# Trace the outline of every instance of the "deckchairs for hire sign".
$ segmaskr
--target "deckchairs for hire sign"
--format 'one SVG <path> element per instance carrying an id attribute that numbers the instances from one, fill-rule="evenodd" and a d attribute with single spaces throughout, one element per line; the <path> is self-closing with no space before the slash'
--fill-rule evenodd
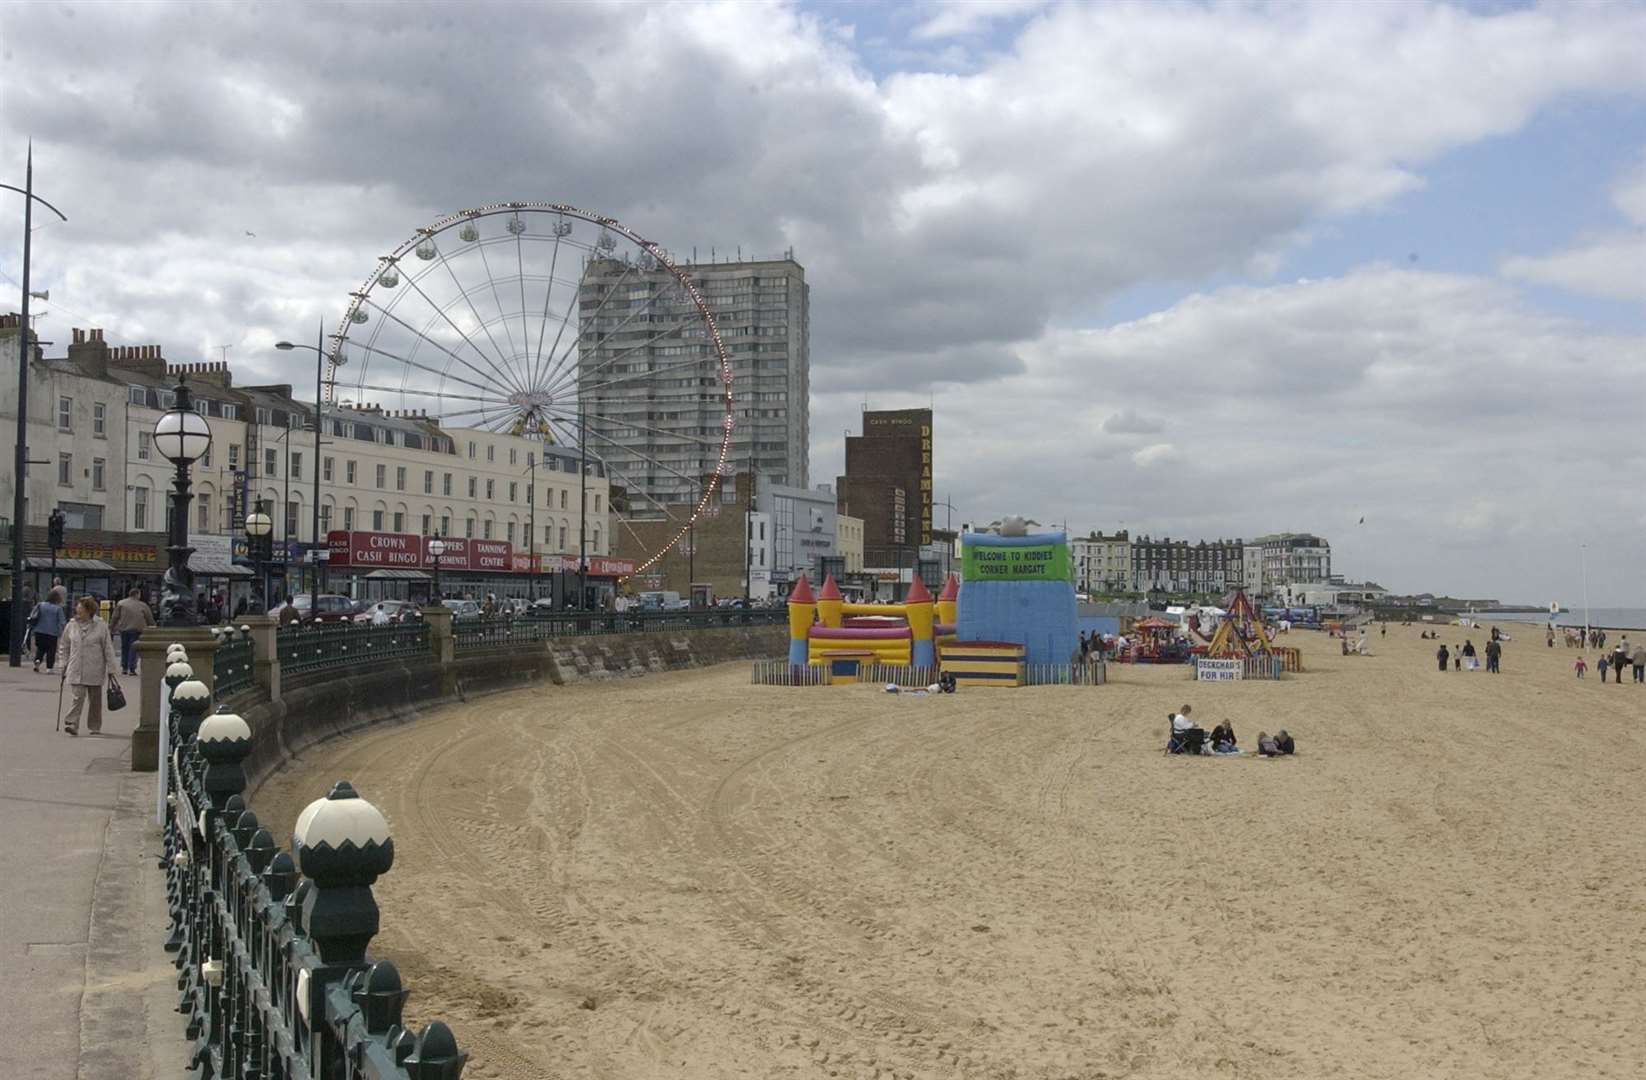
<path id="1" fill-rule="evenodd" d="M 1047 580 L 1066 581 L 1071 579 L 1067 544 L 990 545 L 986 544 L 966 544 L 963 551 L 963 578 L 967 581 L 1036 581 Z"/>

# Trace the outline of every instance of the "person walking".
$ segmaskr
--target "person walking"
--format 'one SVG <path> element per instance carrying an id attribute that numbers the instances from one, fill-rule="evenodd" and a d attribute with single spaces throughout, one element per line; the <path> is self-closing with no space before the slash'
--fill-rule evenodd
<path id="1" fill-rule="evenodd" d="M 1437 652 L 1438 667 L 1439 671 L 1443 673 L 1448 670 L 1448 662 L 1450 658 L 1450 654 L 1448 648 L 1442 643 Z"/>
<path id="2" fill-rule="evenodd" d="M 112 680 L 112 668 L 117 659 L 108 626 L 98 615 L 98 602 L 86 595 L 76 603 L 74 618 L 63 632 L 64 662 L 64 681 L 72 690 L 72 703 L 64 724 L 64 732 L 77 737 L 81 710 L 88 698 L 87 727 L 89 733 L 96 734 L 101 730 L 104 687 Z"/>
<path id="3" fill-rule="evenodd" d="M 141 589 L 133 585 L 128 595 L 116 604 L 112 630 L 120 639 L 120 666 L 122 675 L 135 675 L 137 666 L 135 643 L 146 628 L 157 625 L 152 610 L 141 597 Z"/>
<path id="4" fill-rule="evenodd" d="M 33 670 L 39 673 L 41 662 L 45 661 L 48 673 L 54 670 L 57 662 L 59 638 L 68 619 L 63 606 L 64 594 L 61 589 L 53 588 L 31 613 L 30 623 L 36 650 Z"/>
<path id="5" fill-rule="evenodd" d="M 1632 678 L 1635 683 L 1646 683 L 1646 646 L 1637 642 L 1631 654 Z"/>
<path id="6" fill-rule="evenodd" d="M 1611 655 L 1611 664 L 1614 674 L 1614 681 L 1621 686 L 1623 680 L 1624 668 L 1632 664 L 1627 650 L 1622 642 L 1615 646 Z"/>
<path id="7" fill-rule="evenodd" d="M 1596 667 L 1600 677 L 1600 681 L 1604 684 L 1606 680 L 1607 671 L 1609 666 L 1609 659 L 1606 653 L 1602 652 L 1597 656 Z"/>
<path id="8" fill-rule="evenodd" d="M 1499 640 L 1495 637 L 1485 645 L 1486 669 L 1487 673 L 1500 673 L 1500 660 L 1502 648 Z"/>

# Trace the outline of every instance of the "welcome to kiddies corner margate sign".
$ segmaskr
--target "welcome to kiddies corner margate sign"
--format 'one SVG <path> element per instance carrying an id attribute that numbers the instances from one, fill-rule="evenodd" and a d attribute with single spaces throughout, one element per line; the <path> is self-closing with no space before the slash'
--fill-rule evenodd
<path id="1" fill-rule="evenodd" d="M 431 539 L 412 534 L 348 531 L 333 531 L 328 534 L 328 566 L 373 569 L 433 569 L 434 561 L 427 548 Z M 515 551 L 509 542 L 468 538 L 448 538 L 440 560 L 441 570 L 527 573 L 576 572 L 577 558 Z M 590 557 L 588 571 L 595 576 L 626 576 L 634 572 L 636 564 L 631 560 L 602 557 Z"/>

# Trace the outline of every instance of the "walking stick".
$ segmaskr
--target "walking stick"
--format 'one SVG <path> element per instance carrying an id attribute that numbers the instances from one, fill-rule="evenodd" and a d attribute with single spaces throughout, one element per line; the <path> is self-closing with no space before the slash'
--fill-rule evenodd
<path id="1" fill-rule="evenodd" d="M 66 670 L 60 679 L 59 696 L 57 700 L 57 721 L 53 731 L 61 731 L 61 711 L 63 690 L 66 683 Z"/>

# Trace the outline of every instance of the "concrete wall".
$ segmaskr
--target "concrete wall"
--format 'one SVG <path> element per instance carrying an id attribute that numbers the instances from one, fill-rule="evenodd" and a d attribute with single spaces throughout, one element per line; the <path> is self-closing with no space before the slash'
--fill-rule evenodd
<path id="1" fill-rule="evenodd" d="M 353 673 L 335 671 L 317 672 L 309 680 L 286 678 L 278 703 L 257 698 L 235 702 L 253 730 L 253 749 L 246 763 L 249 795 L 286 762 L 325 740 L 376 724 L 409 720 L 445 705 L 460 703 L 488 694 L 536 686 L 557 686 L 582 680 L 661 673 L 733 661 L 785 655 L 788 635 L 785 626 L 755 626 L 577 637 L 460 655 L 448 666 L 421 659 L 387 663 Z"/>

